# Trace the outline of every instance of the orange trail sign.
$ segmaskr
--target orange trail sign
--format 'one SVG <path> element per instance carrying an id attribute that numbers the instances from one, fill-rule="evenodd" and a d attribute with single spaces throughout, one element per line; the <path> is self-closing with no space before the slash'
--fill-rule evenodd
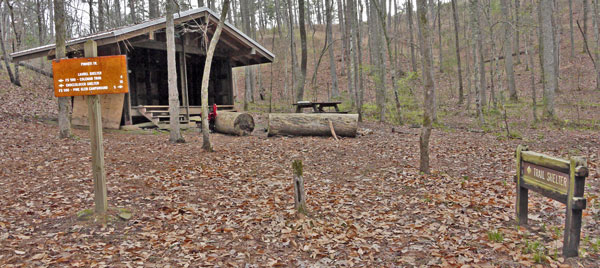
<path id="1" fill-rule="evenodd" d="M 54 80 L 54 93 L 56 97 L 63 97 L 93 95 L 126 93 L 128 92 L 127 69 L 126 55 L 117 55 L 115 56 L 110 56 L 83 58 L 64 59 L 56 60 L 52 62 Z"/>

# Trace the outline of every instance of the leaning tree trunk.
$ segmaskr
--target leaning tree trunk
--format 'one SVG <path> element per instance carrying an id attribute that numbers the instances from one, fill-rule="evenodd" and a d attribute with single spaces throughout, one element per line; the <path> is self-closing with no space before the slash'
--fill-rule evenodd
<path id="1" fill-rule="evenodd" d="M 227 112 L 219 112 L 215 120 L 215 130 L 220 133 L 235 135 L 240 136 L 246 136 L 251 134 L 254 129 L 255 125 L 253 117 L 249 113 Z"/>
<path id="2" fill-rule="evenodd" d="M 315 113 L 311 114 L 297 113 L 291 114 L 269 114 L 268 129 L 268 136 L 281 135 L 314 136 L 330 136 L 332 135 L 329 123 L 331 122 L 336 135 L 340 136 L 355 137 L 357 133 L 358 123 L 358 114 L 337 114 Z"/>
<path id="3" fill-rule="evenodd" d="M 219 22 L 215 31 L 211 39 L 206 56 L 203 75 L 202 78 L 201 92 L 202 114 L 203 149 L 209 152 L 213 150 L 210 140 L 209 132 L 208 119 L 208 91 L 211 67 L 214 54 L 216 46 L 219 41 L 223 26 L 225 22 L 229 7 L 230 3 L 230 0 L 225 0 L 223 5 Z"/>

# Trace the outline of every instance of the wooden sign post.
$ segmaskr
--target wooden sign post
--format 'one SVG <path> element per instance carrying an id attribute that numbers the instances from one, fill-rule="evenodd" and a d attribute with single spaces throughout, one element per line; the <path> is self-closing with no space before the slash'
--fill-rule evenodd
<path id="1" fill-rule="evenodd" d="M 124 55 L 101 57 L 97 57 L 97 45 L 95 41 L 89 40 L 84 45 L 84 52 L 85 58 L 65 59 L 58 59 L 53 62 L 53 69 L 55 96 L 59 97 L 78 96 L 87 96 L 88 112 L 92 158 L 92 169 L 94 181 L 94 191 L 95 213 L 100 216 L 105 216 L 107 211 L 107 198 L 106 175 L 104 164 L 104 156 L 100 99 L 98 94 L 128 93 L 126 57 Z"/>
<path id="2" fill-rule="evenodd" d="M 582 211 L 586 206 L 586 200 L 583 196 L 584 192 L 585 179 L 588 174 L 586 162 L 583 158 L 573 157 L 568 161 L 566 160 L 530 151 L 524 146 L 518 146 L 516 153 L 517 161 L 517 175 L 516 179 L 517 185 L 516 211 L 517 221 L 518 225 L 527 225 L 528 215 L 528 190 L 540 193 L 544 196 L 560 202 L 567 205 L 563 246 L 563 256 L 568 257 L 574 257 L 578 256 L 578 251 L 582 219 Z"/>

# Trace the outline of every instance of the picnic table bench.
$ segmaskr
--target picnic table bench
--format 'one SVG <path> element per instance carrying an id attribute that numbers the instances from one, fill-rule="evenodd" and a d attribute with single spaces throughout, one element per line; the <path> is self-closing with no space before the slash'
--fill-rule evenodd
<path id="1" fill-rule="evenodd" d="M 341 112 L 339 109 L 338 105 L 342 103 L 341 101 L 323 102 L 321 102 L 299 101 L 299 102 L 292 104 L 297 107 L 296 108 L 296 113 L 300 113 L 302 112 L 304 108 L 312 108 L 314 113 L 325 113 L 327 112 L 323 109 L 326 107 L 332 107 L 335 109 L 335 113 L 347 113 L 345 112 Z"/>

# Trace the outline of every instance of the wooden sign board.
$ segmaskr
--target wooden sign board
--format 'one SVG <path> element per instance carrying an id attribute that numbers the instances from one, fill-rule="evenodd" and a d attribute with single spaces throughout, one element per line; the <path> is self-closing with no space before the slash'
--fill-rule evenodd
<path id="1" fill-rule="evenodd" d="M 520 225 L 527 225 L 528 215 L 528 191 L 531 190 L 542 195 L 560 202 L 567 205 L 563 247 L 563 256 L 568 257 L 573 257 L 578 256 L 578 250 L 580 239 L 580 235 L 582 216 L 582 211 L 586 206 L 586 199 L 583 197 L 585 182 L 588 172 L 585 160 L 581 158 L 572 158 L 568 160 L 558 158 L 534 152 L 528 151 L 526 147 L 519 146 L 516 153 L 517 159 L 517 174 L 516 178 L 517 186 L 516 212 L 517 216 L 517 223 Z"/>
<path id="2" fill-rule="evenodd" d="M 523 162 L 521 168 L 522 179 L 528 184 L 537 185 L 542 188 L 547 189 L 553 192 L 559 193 L 566 196 L 568 189 L 569 175 L 570 174 L 548 168 L 528 162 Z"/>
<path id="3" fill-rule="evenodd" d="M 115 56 L 92 57 L 84 58 L 62 59 L 52 61 L 54 81 L 54 92 L 56 97 L 64 97 L 109 94 L 128 93 L 127 68 L 126 55 L 117 55 Z"/>

